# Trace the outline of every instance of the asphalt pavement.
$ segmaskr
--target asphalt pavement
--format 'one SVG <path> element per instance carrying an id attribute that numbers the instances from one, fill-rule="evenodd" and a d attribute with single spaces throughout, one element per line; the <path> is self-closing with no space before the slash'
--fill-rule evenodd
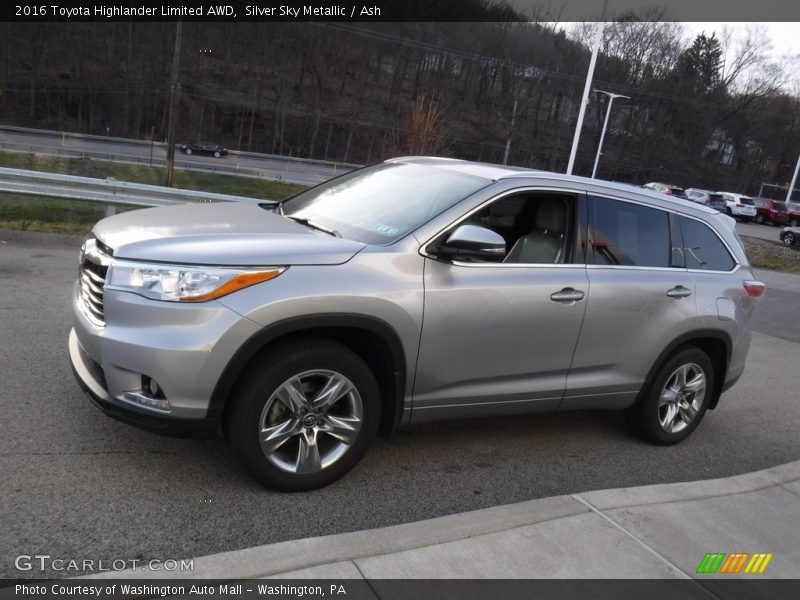
<path id="1" fill-rule="evenodd" d="M 779 241 L 779 234 L 783 227 L 775 226 L 768 224 L 758 224 L 754 222 L 738 222 L 736 225 L 736 229 L 739 234 L 745 236 L 756 237 L 762 239 L 774 241 Z"/>
<path id="2" fill-rule="evenodd" d="M 398 595 L 397 581 L 447 579 L 451 594 L 461 598 L 482 598 L 498 596 L 475 591 L 478 580 L 545 579 L 579 589 L 576 579 L 615 579 L 624 589 L 609 589 L 609 582 L 592 586 L 592 598 L 700 598 L 704 599 L 793 597 L 785 586 L 763 586 L 764 580 L 791 579 L 798 583 L 800 563 L 800 460 L 777 467 L 723 479 L 595 491 L 509 504 L 391 527 L 284 542 L 194 558 L 184 569 L 158 570 L 138 566 L 127 570 L 91 574 L 88 578 L 179 579 L 187 576 L 215 580 L 270 578 L 286 580 L 346 580 L 351 587 L 355 580 L 368 579 L 373 593 L 355 596 L 373 599 L 419 596 L 410 590 Z M 625 579 L 678 580 L 667 589 Z M 546 592 L 538 582 L 539 597 L 568 597 L 572 594 Z M 436 584 L 421 593 L 429 597 Z M 761 589 L 751 587 L 754 580 L 760 580 Z"/>
<path id="3" fill-rule="evenodd" d="M 800 459 L 800 405 L 797 401 L 800 377 L 794 358 L 800 348 L 800 332 L 779 324 L 800 306 L 800 277 L 764 272 L 757 274 L 772 286 L 754 318 L 755 333 L 748 365 L 739 384 L 727 392 L 692 437 L 675 447 L 654 447 L 630 435 L 621 414 L 607 410 L 472 420 L 411 427 L 398 431 L 390 440 L 378 439 L 360 466 L 340 482 L 316 492 L 290 495 L 271 492 L 255 484 L 237 465 L 222 439 L 211 441 L 176 440 L 143 432 L 105 417 L 90 404 L 71 377 L 66 347 L 70 321 L 69 300 L 77 269 L 77 238 L 0 232 L 0 412 L 0 525 L 0 577 L 41 576 L 14 570 L 14 558 L 20 554 L 47 554 L 55 557 L 89 559 L 174 559 L 199 556 L 277 542 L 382 527 L 545 497 L 603 489 L 727 477 Z M 783 295 L 777 304 L 768 302 L 778 289 Z"/>

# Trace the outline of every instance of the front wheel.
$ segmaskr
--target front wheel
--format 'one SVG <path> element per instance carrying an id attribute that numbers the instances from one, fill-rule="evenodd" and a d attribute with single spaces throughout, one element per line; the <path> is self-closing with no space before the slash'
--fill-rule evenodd
<path id="1" fill-rule="evenodd" d="M 789 226 L 794 227 L 798 227 L 799 224 L 800 226 L 800 220 L 799 220 L 796 218 L 792 218 L 789 222 Z"/>
<path id="2" fill-rule="evenodd" d="M 636 433 L 650 442 L 660 445 L 669 445 L 677 443 L 688 437 L 699 424 L 707 409 L 714 386 L 714 376 L 713 367 L 707 354 L 695 347 L 688 347 L 674 354 L 659 370 L 645 394 L 637 404 L 628 411 L 629 422 Z"/>
<path id="3" fill-rule="evenodd" d="M 790 232 L 786 232 L 782 237 L 782 240 L 785 245 L 790 246 L 794 244 L 795 240 L 794 234 Z"/>
<path id="4" fill-rule="evenodd" d="M 760 214 L 755 217 L 755 219 L 756 223 L 761 224 L 762 224 L 765 222 L 765 218 Z"/>
<path id="5" fill-rule="evenodd" d="M 213 155 L 214 155 L 215 158 L 220 158 L 221 155 L 219 151 L 215 151 Z"/>
<path id="6" fill-rule="evenodd" d="M 191 155 L 192 153 L 192 152 L 191 148 L 188 148 L 184 150 L 186 155 Z"/>
<path id="7" fill-rule="evenodd" d="M 270 488 L 282 491 L 305 491 L 328 485 L 345 475 L 360 461 L 376 432 L 380 418 L 380 396 L 375 377 L 361 358 L 346 347 L 331 341 L 318 339 L 295 342 L 262 354 L 245 373 L 231 400 L 232 404 L 225 421 L 226 437 L 246 469 L 257 481 Z"/>

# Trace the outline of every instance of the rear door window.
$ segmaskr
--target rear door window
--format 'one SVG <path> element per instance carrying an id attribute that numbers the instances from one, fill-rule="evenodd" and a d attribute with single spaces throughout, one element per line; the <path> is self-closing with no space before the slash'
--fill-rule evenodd
<path id="1" fill-rule="evenodd" d="M 705 224 L 696 220 L 681 216 L 679 219 L 682 233 L 684 248 L 684 255 L 687 269 L 695 269 L 725 271 L 729 271 L 734 268 L 735 262 L 726 247 L 715 233 Z"/>
<path id="2" fill-rule="evenodd" d="M 668 212 L 630 202 L 626 202 L 597 196 L 593 196 L 590 205 L 590 255 L 586 260 L 591 264 L 654 267 L 670 268 L 671 245 Z"/>

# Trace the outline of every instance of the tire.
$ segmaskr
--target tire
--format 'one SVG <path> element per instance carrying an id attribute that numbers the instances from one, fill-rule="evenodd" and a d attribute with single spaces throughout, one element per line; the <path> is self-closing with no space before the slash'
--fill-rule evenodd
<path id="1" fill-rule="evenodd" d="M 726 207 L 725 211 L 728 216 L 733 216 L 732 211 L 730 207 Z"/>
<path id="2" fill-rule="evenodd" d="M 225 435 L 234 452 L 250 475 L 264 486 L 277 490 L 290 492 L 311 490 L 325 486 L 341 478 L 361 460 L 378 428 L 381 405 L 378 385 L 372 372 L 362 359 L 343 345 L 324 339 L 306 339 L 284 344 L 262 353 L 244 373 L 236 387 L 224 420 Z M 325 385 L 343 385 L 326 409 L 313 402 Z M 272 442 L 265 440 L 263 449 L 261 439 L 266 428 L 273 429 Z M 298 389 L 297 380 L 301 383 L 299 396 L 291 392 Z"/>
<path id="3" fill-rule="evenodd" d="M 788 246 L 789 246 L 793 245 L 795 241 L 794 234 L 790 232 L 787 232 L 782 235 L 781 239 L 784 244 Z"/>
<path id="4" fill-rule="evenodd" d="M 680 442 L 691 434 L 701 421 L 707 409 L 714 387 L 714 373 L 712 364 L 706 353 L 693 346 L 685 346 L 670 357 L 657 372 L 650 385 L 639 402 L 628 410 L 628 421 L 635 433 L 649 442 L 659 445 L 670 445 Z M 694 391 L 680 385 L 680 375 L 682 371 L 688 382 L 703 387 Z M 678 401 L 662 402 L 668 395 Z M 672 393 L 678 391 L 679 395 Z"/>
<path id="5" fill-rule="evenodd" d="M 800 226 L 800 220 L 799 220 L 796 218 L 792 218 L 789 222 L 789 226 L 794 227 L 798 227 L 799 224 Z"/>
<path id="6" fill-rule="evenodd" d="M 761 224 L 763 224 L 765 221 L 764 216 L 760 214 L 755 217 L 755 219 L 756 223 Z"/>
<path id="7" fill-rule="evenodd" d="M 215 151 L 214 153 L 214 157 L 216 158 L 220 158 L 221 155 L 219 151 Z"/>
<path id="8" fill-rule="evenodd" d="M 187 155 L 191 155 L 192 153 L 192 152 L 191 148 L 187 148 L 185 151 L 186 156 Z"/>

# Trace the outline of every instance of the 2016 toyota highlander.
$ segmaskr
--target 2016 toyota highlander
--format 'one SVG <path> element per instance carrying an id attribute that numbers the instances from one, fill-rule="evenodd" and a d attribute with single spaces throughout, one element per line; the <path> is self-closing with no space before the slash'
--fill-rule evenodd
<path id="1" fill-rule="evenodd" d="M 673 444 L 688 436 L 742 373 L 751 337 L 747 321 L 766 286 L 755 280 L 729 217 L 701 205 L 626 185 L 548 173 L 446 159 L 404 158 L 351 172 L 280 203 L 190 205 L 132 211 L 99 221 L 82 249 L 69 351 L 78 381 L 106 414 L 150 430 L 183 435 L 213 435 L 219 426 L 248 471 L 264 485 L 283 490 L 307 490 L 335 481 L 357 464 L 377 431 L 429 420 L 587 408 L 626 409 L 634 431 L 656 444 Z"/>

